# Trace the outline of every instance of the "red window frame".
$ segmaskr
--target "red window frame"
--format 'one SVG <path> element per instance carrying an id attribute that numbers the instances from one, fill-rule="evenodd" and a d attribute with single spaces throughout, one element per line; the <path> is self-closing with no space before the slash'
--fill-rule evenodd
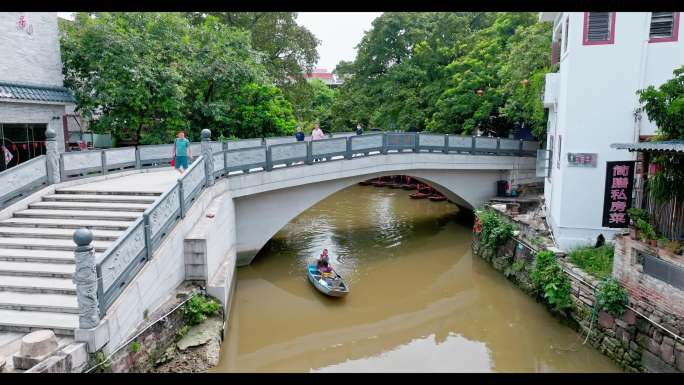
<path id="1" fill-rule="evenodd" d="M 673 32 L 671 37 L 654 38 L 650 38 L 648 42 L 651 43 L 670 42 L 674 42 L 678 41 L 679 23 L 680 13 L 682 12 L 674 12 L 673 28 Z"/>
<path id="2" fill-rule="evenodd" d="M 584 12 L 583 40 L 583 45 L 603 45 L 614 44 L 615 38 L 615 26 L 616 12 L 611 12 L 610 35 L 609 39 L 604 41 L 588 41 L 588 24 L 589 12 Z"/>

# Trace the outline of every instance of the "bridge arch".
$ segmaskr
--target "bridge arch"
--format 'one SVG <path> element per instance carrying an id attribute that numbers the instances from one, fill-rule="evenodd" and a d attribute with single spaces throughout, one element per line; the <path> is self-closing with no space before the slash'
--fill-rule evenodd
<path id="1" fill-rule="evenodd" d="M 455 203 L 469 209 L 477 208 L 495 193 L 497 180 L 508 179 L 512 170 L 519 171 L 520 166 L 533 169 L 534 163 L 522 165 L 523 158 L 510 158 L 503 160 L 499 157 L 469 155 L 460 160 L 458 155 L 407 154 L 402 155 L 395 154 L 343 161 L 328 162 L 306 166 L 285 168 L 266 173 L 251 173 L 230 176 L 230 189 L 234 199 L 237 236 L 237 266 L 248 265 L 264 245 L 281 229 L 294 218 L 323 199 L 345 188 L 367 179 L 392 175 L 406 175 L 431 184 Z"/>

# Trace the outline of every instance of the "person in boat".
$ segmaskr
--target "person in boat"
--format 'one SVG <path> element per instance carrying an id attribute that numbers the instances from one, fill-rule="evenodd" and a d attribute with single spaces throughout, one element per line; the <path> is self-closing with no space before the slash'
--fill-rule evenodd
<path id="1" fill-rule="evenodd" d="M 328 250 L 324 248 L 322 253 L 317 261 L 317 267 L 319 272 L 322 273 L 330 273 L 332 272 L 332 268 L 329 263 L 329 259 Z"/>

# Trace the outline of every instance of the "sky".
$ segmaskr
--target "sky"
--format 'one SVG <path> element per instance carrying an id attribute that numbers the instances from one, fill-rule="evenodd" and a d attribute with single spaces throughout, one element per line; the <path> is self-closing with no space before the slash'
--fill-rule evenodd
<path id="1" fill-rule="evenodd" d="M 340 60 L 353 61 L 356 55 L 356 46 L 361 40 L 365 31 L 370 30 L 372 21 L 383 13 L 380 12 L 299 12 L 296 21 L 310 30 L 322 43 L 318 46 L 319 60 L 316 66 L 326 68 L 331 72 Z M 71 12 L 58 12 L 59 16 L 65 18 L 71 18 Z"/>

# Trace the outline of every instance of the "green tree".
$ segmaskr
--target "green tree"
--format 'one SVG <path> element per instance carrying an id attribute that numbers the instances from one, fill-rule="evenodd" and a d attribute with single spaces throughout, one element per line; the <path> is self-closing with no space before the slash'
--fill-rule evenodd
<path id="1" fill-rule="evenodd" d="M 64 63 L 65 85 L 74 90 L 79 110 L 87 117 L 93 119 L 91 125 L 96 132 L 112 132 L 117 139 L 132 138 L 141 144 L 169 142 L 177 129 L 185 129 L 191 139 L 198 140 L 200 129 L 209 128 L 217 133 L 226 134 L 230 131 L 251 137 L 263 134 L 274 135 L 289 133 L 293 129 L 291 104 L 283 99 L 281 92 L 271 85 L 260 54 L 251 48 L 249 34 L 224 24 L 211 16 L 194 25 L 179 13 L 99 13 L 92 15 L 82 13 L 77 15 L 75 22 L 63 25 L 62 52 Z M 236 117 L 247 113 L 251 120 L 244 122 Z M 256 129 L 254 119 L 261 120 L 265 126 Z M 255 116 L 249 115 L 251 109 Z"/>
<path id="2" fill-rule="evenodd" d="M 293 88 L 297 90 L 295 84 L 305 81 L 302 74 L 303 69 L 311 70 L 318 59 L 317 45 L 321 42 L 305 27 L 296 23 L 297 12 L 192 12 L 185 15 L 195 24 L 201 24 L 207 16 L 213 16 L 226 25 L 247 31 L 251 36 L 251 44 L 253 48 L 263 53 L 263 63 L 271 77 L 279 87 L 289 90 Z"/>
<path id="3" fill-rule="evenodd" d="M 286 100 L 279 89 L 275 86 L 250 83 L 242 87 L 235 103 L 236 107 L 232 109 L 229 127 L 222 135 L 227 136 L 235 136 L 241 138 L 249 138 L 268 137 L 282 135 L 293 135 L 297 122 L 293 113 L 291 104 Z"/>
<path id="4" fill-rule="evenodd" d="M 466 134 L 472 133 L 477 129 L 499 135 L 503 134 L 510 126 L 506 118 L 499 115 L 499 107 L 504 105 L 506 95 L 502 86 L 506 79 L 502 79 L 502 72 L 512 38 L 518 28 L 534 24 L 537 16 L 532 13 L 510 12 L 512 13 L 498 13 L 493 23 L 489 26 L 473 34 L 471 38 L 460 44 L 461 51 L 467 52 L 448 65 L 447 69 L 451 75 L 446 88 L 436 103 L 436 111 L 427 125 L 428 130 L 440 132 L 454 132 L 454 126 L 459 131 Z"/>
<path id="5" fill-rule="evenodd" d="M 546 73 L 551 72 L 549 64 L 549 49 L 551 42 L 551 23 L 544 22 L 518 28 L 510 40 L 508 54 L 500 70 L 500 76 L 503 80 L 501 88 L 503 92 L 505 101 L 498 113 L 509 121 L 526 125 L 530 127 L 537 138 L 545 138 L 547 119 L 541 97 L 544 87 Z"/>
<path id="6" fill-rule="evenodd" d="M 173 13 L 100 13 L 96 19 L 83 12 L 76 16 L 74 23 L 63 25 L 66 29 L 61 41 L 65 80 L 65 86 L 73 90 L 79 109 L 86 118 L 93 118 L 91 126 L 95 132 L 113 132 L 116 138 L 133 137 L 140 143 L 154 142 L 171 135 L 174 130 L 188 128 L 184 115 L 184 97 L 183 78 L 188 50 L 185 44 L 191 33 L 184 19 Z"/>
<path id="7" fill-rule="evenodd" d="M 657 124 L 657 140 L 684 140 L 684 66 L 673 71 L 674 77 L 664 83 L 659 87 L 650 86 L 638 92 L 640 102 L 644 103 L 643 108 L 650 120 Z M 649 178 L 647 187 L 651 196 L 660 202 L 675 200 L 675 205 L 682 205 L 684 198 L 684 157 L 675 153 L 663 153 L 651 156 L 651 162 L 660 165 L 660 169 L 654 176 Z M 670 236 L 674 237 L 678 236 L 672 227 Z"/>
<path id="8" fill-rule="evenodd" d="M 493 14 L 477 12 L 460 12 L 456 13 L 386 13 L 373 21 L 373 28 L 365 34 L 358 47 L 357 59 L 352 63 L 340 62 L 335 71 L 346 79 L 334 106 L 334 126 L 352 126 L 357 122 L 390 130 L 422 130 L 434 110 L 435 102 L 443 90 L 447 74 L 444 67 L 461 54 L 458 42 L 467 38 L 473 31 L 478 30 L 489 23 Z"/>

